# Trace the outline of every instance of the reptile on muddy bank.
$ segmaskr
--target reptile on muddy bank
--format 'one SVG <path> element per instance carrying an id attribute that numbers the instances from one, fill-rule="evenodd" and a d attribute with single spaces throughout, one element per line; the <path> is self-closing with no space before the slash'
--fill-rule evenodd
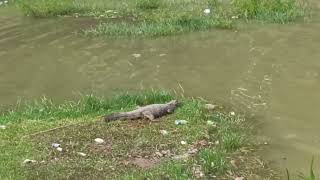
<path id="1" fill-rule="evenodd" d="M 135 110 L 128 112 L 121 112 L 108 115 L 104 116 L 104 120 L 107 122 L 118 120 L 127 120 L 142 119 L 146 119 L 153 120 L 174 112 L 174 110 L 178 107 L 179 103 L 177 100 L 173 100 L 169 102 L 164 104 L 153 104 L 141 107 Z"/>

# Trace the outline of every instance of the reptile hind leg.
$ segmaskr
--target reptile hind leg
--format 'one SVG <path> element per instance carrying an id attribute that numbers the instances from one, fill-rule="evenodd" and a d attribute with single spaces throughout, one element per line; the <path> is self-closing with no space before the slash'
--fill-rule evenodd
<path id="1" fill-rule="evenodd" d="M 159 121 L 157 120 L 156 120 L 153 114 L 149 111 L 146 111 L 142 113 L 144 117 L 145 118 L 150 120 L 151 121 Z"/>

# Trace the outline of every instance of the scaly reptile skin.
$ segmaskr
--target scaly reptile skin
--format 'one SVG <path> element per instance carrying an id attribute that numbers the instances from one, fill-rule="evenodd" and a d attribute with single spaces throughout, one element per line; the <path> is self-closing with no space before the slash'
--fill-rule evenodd
<path id="1" fill-rule="evenodd" d="M 165 104 L 153 104 L 138 108 L 138 109 L 128 112 L 124 112 L 116 113 L 104 116 L 104 120 L 107 122 L 118 120 L 127 120 L 142 119 L 146 119 L 153 120 L 174 112 L 174 110 L 178 107 L 178 103 L 179 104 L 177 100 L 173 100 Z"/>

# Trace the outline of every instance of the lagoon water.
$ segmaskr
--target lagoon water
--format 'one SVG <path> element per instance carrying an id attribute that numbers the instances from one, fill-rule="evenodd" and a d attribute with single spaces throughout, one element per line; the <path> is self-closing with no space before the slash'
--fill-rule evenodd
<path id="1" fill-rule="evenodd" d="M 213 30 L 209 32 L 192 33 L 179 36 L 153 39 L 110 40 L 103 38 L 88 38 L 78 34 L 79 29 L 89 27 L 97 23 L 87 19 L 64 19 L 60 18 L 44 19 L 35 19 L 23 16 L 13 9 L 3 7 L 0 11 L 0 98 L 2 106 L 13 105 L 18 99 L 31 100 L 45 95 L 58 101 L 75 98 L 80 93 L 93 93 L 106 96 L 119 90 L 132 90 L 152 88 L 173 89 L 188 96 L 201 97 L 220 103 L 231 104 L 237 111 L 249 114 L 257 123 L 257 136 L 268 144 L 261 153 L 262 157 L 273 165 L 282 169 L 287 168 L 292 171 L 304 171 L 308 170 L 312 155 L 316 157 L 315 162 L 319 164 L 320 136 L 319 132 L 320 102 L 320 24 L 316 15 L 311 22 L 301 22 L 294 24 L 283 25 L 265 24 L 250 24 L 235 30 Z"/>

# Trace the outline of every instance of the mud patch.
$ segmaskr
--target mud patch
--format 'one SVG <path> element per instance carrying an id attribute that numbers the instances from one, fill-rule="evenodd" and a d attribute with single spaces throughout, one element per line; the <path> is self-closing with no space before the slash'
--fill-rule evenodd
<path id="1" fill-rule="evenodd" d="M 110 156 L 112 153 L 112 141 L 110 140 L 106 140 L 105 142 L 101 144 L 91 143 L 87 145 L 86 149 L 88 149 L 90 153 L 94 154 L 98 154 L 102 156 Z"/>
<path id="2" fill-rule="evenodd" d="M 140 158 L 135 158 L 131 163 L 136 166 L 140 168 L 146 169 L 150 169 L 154 167 L 160 163 L 160 159 L 155 159 L 157 158 L 152 159 Z"/>

